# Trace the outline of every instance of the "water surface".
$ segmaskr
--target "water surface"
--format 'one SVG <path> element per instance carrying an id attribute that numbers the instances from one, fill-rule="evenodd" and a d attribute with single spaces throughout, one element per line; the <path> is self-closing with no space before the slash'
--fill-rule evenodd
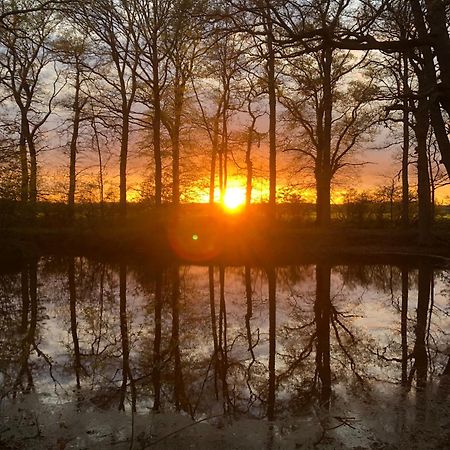
<path id="1" fill-rule="evenodd" d="M 78 258 L 44 258 L 26 263 L 21 270 L 0 274 L 0 448 L 206 448 L 352 448 L 447 448 L 450 437 L 450 272 L 422 261 L 415 266 L 369 265 L 330 266 L 326 264 L 280 267 L 173 266 L 162 268 L 144 264 L 114 264 Z"/>

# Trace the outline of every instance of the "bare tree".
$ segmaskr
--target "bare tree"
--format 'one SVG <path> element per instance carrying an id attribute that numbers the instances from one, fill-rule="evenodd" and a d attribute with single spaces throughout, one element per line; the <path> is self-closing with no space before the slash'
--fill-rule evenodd
<path id="1" fill-rule="evenodd" d="M 44 125 L 51 115 L 54 101 L 62 86 L 59 81 L 59 71 L 55 65 L 52 76 L 48 76 L 46 72 L 53 62 L 53 56 L 48 46 L 50 37 L 55 29 L 56 23 L 54 15 L 40 11 L 24 15 L 11 15 L 4 19 L 9 25 L 0 35 L 0 82 L 3 95 L 1 105 L 3 109 L 3 120 L 7 125 L 16 124 L 16 134 L 18 138 L 21 167 L 21 200 L 35 203 L 37 199 L 37 183 L 38 161 L 37 157 L 39 149 L 38 141 L 44 130 Z M 24 1 L 23 8 L 27 8 L 31 3 Z"/>
<path id="2" fill-rule="evenodd" d="M 204 47 L 200 45 L 203 30 L 201 23 L 202 17 L 201 12 L 205 6 L 205 1 L 198 2 L 179 0 L 173 0 L 171 8 L 171 15 L 166 34 L 162 46 L 167 55 L 168 61 L 167 87 L 161 101 L 161 120 L 169 135 L 170 139 L 172 155 L 172 204 L 177 205 L 180 200 L 180 160 L 183 129 L 192 122 L 186 115 L 186 105 L 190 82 L 194 76 L 195 70 L 195 65 L 199 58 L 204 52 Z"/>
<path id="3" fill-rule="evenodd" d="M 229 143 L 231 119 L 241 107 L 242 101 L 239 84 L 246 43 L 241 36 L 234 35 L 228 36 L 222 36 L 219 31 L 211 35 L 211 39 L 206 57 L 205 66 L 200 76 L 198 76 L 194 90 L 200 110 L 200 126 L 206 131 L 211 144 L 210 188 L 209 193 L 210 204 L 214 202 L 214 196 L 217 176 L 221 201 L 223 201 L 227 187 L 228 175 L 228 165 L 230 157 L 230 148 Z"/>
<path id="4" fill-rule="evenodd" d="M 50 13 L 60 10 L 74 2 L 76 0 L 34 0 L 36 1 L 27 2 L 2 1 L 0 11 L 0 26 L 8 29 L 10 26 L 9 19 L 14 16 L 25 15 L 39 12 Z"/>
<path id="5" fill-rule="evenodd" d="M 362 164 L 350 158 L 366 139 L 371 128 L 376 121 L 377 111 L 371 104 L 374 100 L 377 89 L 369 73 L 365 78 L 361 70 L 359 80 L 349 80 L 347 75 L 366 65 L 364 57 L 355 60 L 351 52 L 334 51 L 330 48 L 324 48 L 317 53 L 291 60 L 287 73 L 286 90 L 281 91 L 280 100 L 288 111 L 288 120 L 298 131 L 297 140 L 287 147 L 298 152 L 308 162 L 315 179 L 317 196 L 316 205 L 316 221 L 323 226 L 329 224 L 331 217 L 331 183 L 337 172 L 346 167 Z"/>
<path id="6" fill-rule="evenodd" d="M 253 184 L 253 180 L 254 172 L 253 168 L 252 151 L 255 143 L 259 145 L 266 133 L 259 132 L 257 129 L 257 123 L 258 119 L 264 116 L 266 112 L 258 102 L 262 93 L 261 89 L 258 89 L 258 85 L 249 77 L 247 78 L 248 88 L 245 101 L 246 105 L 246 111 L 250 117 L 249 124 L 245 132 L 246 142 L 245 160 L 246 172 L 246 206 L 248 207 L 251 203 Z"/>
<path id="7" fill-rule="evenodd" d="M 155 177 L 155 202 L 158 207 L 162 202 L 163 180 L 163 167 L 162 140 L 161 136 L 163 119 L 162 102 L 168 82 L 170 60 L 169 56 L 172 52 L 177 40 L 170 40 L 171 22 L 174 17 L 174 8 L 179 5 L 173 0 L 150 1 L 146 0 L 135 0 L 135 4 L 137 25 L 141 32 L 139 43 L 139 79 L 142 86 L 141 100 L 149 109 L 148 113 L 150 117 L 153 148 Z M 180 101 L 179 91 L 177 101 Z"/>
<path id="8" fill-rule="evenodd" d="M 92 61 L 91 71 L 100 78 L 107 90 L 103 92 L 101 102 L 103 107 L 108 110 L 111 117 L 119 122 L 118 126 L 120 137 L 120 166 L 119 170 L 120 180 L 120 206 L 122 215 L 126 215 L 127 191 L 127 168 L 132 116 L 137 88 L 138 46 L 138 31 L 136 27 L 136 12 L 133 8 L 133 4 L 126 1 L 114 2 L 106 0 L 84 2 L 81 6 L 76 4 L 76 9 L 71 13 L 73 17 L 84 29 L 88 33 L 94 36 L 97 44 L 97 50 Z"/>
<path id="9" fill-rule="evenodd" d="M 438 61 L 440 65 L 444 64 L 440 75 L 441 79 L 445 81 L 445 75 L 450 76 L 450 70 L 447 75 L 445 71 L 449 62 L 443 63 L 442 52 L 436 50 L 436 47 L 423 46 L 416 50 L 416 56 L 421 56 L 421 95 L 426 97 L 430 116 L 429 120 L 431 124 L 438 143 L 442 158 L 442 162 L 446 168 L 448 174 L 450 175 L 450 142 L 440 104 L 447 110 L 447 114 L 450 114 L 450 102 L 445 90 L 449 88 L 443 82 L 440 86 L 434 62 L 435 53 L 439 53 L 440 57 Z M 420 4 L 417 0 L 412 0 L 411 3 L 412 14 L 417 35 L 421 39 L 426 39 L 428 35 L 427 26 Z M 443 39 L 442 45 L 446 47 L 448 39 L 448 32 L 446 31 L 447 35 L 446 39 Z M 436 0 L 436 4 L 443 3 Z"/>
<path id="10" fill-rule="evenodd" d="M 79 150 L 79 139 L 83 124 L 88 122 L 89 114 L 86 110 L 89 102 L 89 97 L 86 93 L 85 85 L 89 81 L 90 75 L 90 71 L 86 69 L 88 56 L 88 41 L 87 36 L 77 35 L 76 32 L 61 37 L 54 43 L 53 48 L 58 58 L 67 68 L 67 73 L 66 75 L 70 89 L 69 98 L 65 100 L 66 105 L 71 112 L 71 117 L 69 121 L 70 132 L 69 143 L 69 179 L 68 202 L 70 216 L 73 217 L 75 200 L 76 186 L 76 169 L 77 157 Z"/>
<path id="11" fill-rule="evenodd" d="M 379 72 L 380 82 L 383 86 L 384 95 L 391 104 L 386 108 L 387 118 L 402 125 L 402 158 L 401 169 L 402 191 L 402 224 L 405 229 L 409 224 L 409 163 L 410 143 L 411 87 L 413 75 L 409 63 L 411 51 L 407 49 L 402 51 L 393 53 L 389 52 L 383 54 L 381 61 L 381 68 Z M 380 15 L 379 30 L 391 39 L 407 40 L 413 36 L 414 32 L 409 4 L 402 0 L 396 0 L 387 5 L 384 13 Z"/>
<path id="12" fill-rule="evenodd" d="M 236 33 L 245 34 L 253 39 L 255 46 L 252 53 L 257 53 L 264 68 L 263 78 L 265 87 L 265 92 L 268 97 L 269 125 L 268 135 L 269 139 L 269 207 L 270 215 L 274 218 L 277 198 L 277 75 L 276 67 L 277 59 L 280 52 L 279 25 L 277 21 L 280 11 L 287 2 L 283 0 L 279 1 L 259 0 L 246 1 L 238 0 L 224 0 L 220 15 L 227 18 L 229 22 L 228 28 Z"/>

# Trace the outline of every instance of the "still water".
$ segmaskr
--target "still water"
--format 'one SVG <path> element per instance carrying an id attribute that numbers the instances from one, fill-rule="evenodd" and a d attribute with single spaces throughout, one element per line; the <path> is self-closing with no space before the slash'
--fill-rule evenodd
<path id="1" fill-rule="evenodd" d="M 78 258 L 42 258 L 0 275 L 0 448 L 237 448 L 450 448 L 450 270 L 434 267 L 429 261 L 402 267 L 387 265 L 310 265 L 279 267 L 236 267 L 175 265 L 163 268 L 142 264 L 114 264 Z"/>

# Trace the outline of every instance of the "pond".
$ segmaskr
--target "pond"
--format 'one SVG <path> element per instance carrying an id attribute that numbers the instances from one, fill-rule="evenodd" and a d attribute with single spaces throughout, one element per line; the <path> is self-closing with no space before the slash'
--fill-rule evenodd
<path id="1" fill-rule="evenodd" d="M 149 263 L 108 263 L 82 257 L 46 257 L 0 272 L 0 448 L 58 448 L 168 448 L 233 449 L 362 448 L 449 448 L 450 432 L 450 270 L 425 260 L 403 265 L 293 265 L 282 267 L 241 267 L 173 265 L 161 268 Z"/>

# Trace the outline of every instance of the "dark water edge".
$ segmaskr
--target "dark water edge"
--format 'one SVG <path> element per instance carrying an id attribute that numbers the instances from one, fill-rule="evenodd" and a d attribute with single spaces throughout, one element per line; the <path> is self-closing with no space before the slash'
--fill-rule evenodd
<path id="1" fill-rule="evenodd" d="M 101 227 L 95 230 L 79 228 L 2 230 L 0 234 L 0 267 L 18 266 L 27 259 L 48 255 L 90 256 L 98 259 L 122 261 L 155 261 L 159 264 L 169 264 L 177 261 L 196 264 L 221 263 L 231 265 L 275 265 L 329 262 L 333 264 L 364 263 L 408 264 L 412 260 L 432 260 L 443 266 L 450 260 L 450 233 L 446 227 L 435 231 L 426 243 L 420 242 L 417 230 L 383 229 L 369 229 L 336 227 L 326 230 L 313 227 L 259 226 L 231 222 L 224 224 L 188 222 L 173 226 L 155 227 Z M 198 240 L 193 241 L 191 236 L 198 236 Z"/>

